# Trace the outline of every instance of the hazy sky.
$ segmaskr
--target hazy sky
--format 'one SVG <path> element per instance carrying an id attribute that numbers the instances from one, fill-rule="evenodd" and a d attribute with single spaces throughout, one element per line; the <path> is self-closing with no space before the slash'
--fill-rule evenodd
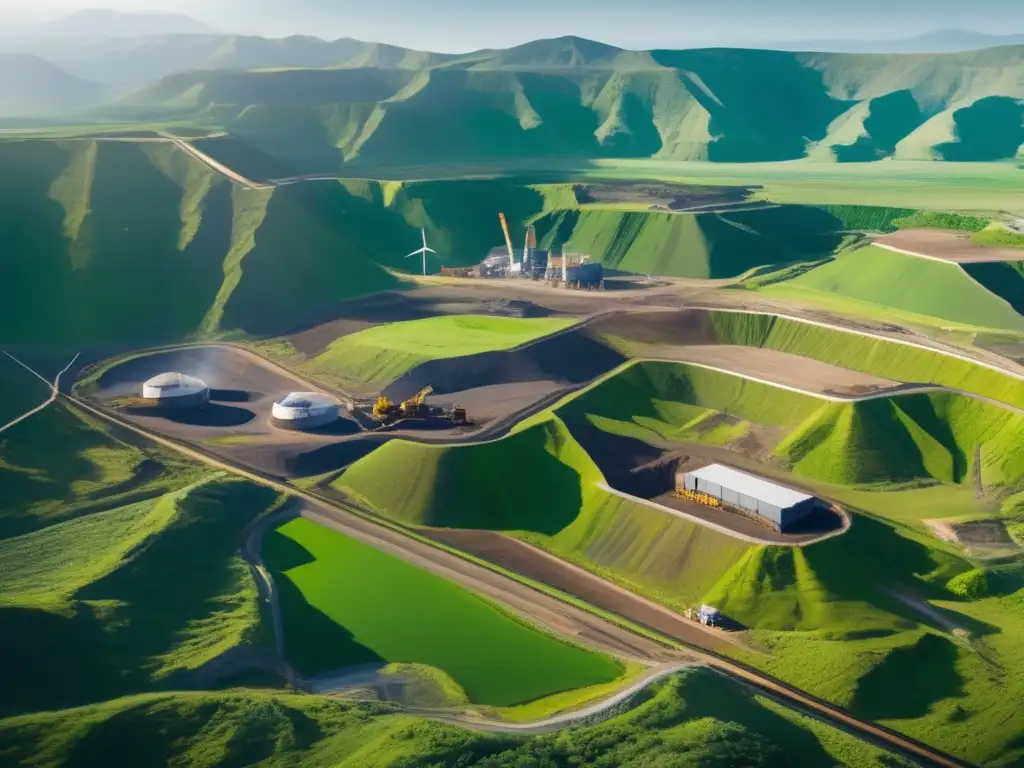
<path id="1" fill-rule="evenodd" d="M 767 0 L 513 0 L 504 3 L 491 0 L 155 0 L 93 0 L 92 4 L 74 0 L 0 0 L 1 9 L 57 15 L 83 7 L 111 7 L 120 9 L 181 11 L 227 32 L 281 35 L 300 33 L 329 37 L 347 36 L 442 51 L 461 51 L 485 47 L 501 47 L 534 39 L 573 34 L 634 48 L 711 45 L 729 42 L 795 40 L 813 38 L 899 38 L 941 29 L 961 29 L 1004 34 L 1024 32 L 1024 0 Z"/>

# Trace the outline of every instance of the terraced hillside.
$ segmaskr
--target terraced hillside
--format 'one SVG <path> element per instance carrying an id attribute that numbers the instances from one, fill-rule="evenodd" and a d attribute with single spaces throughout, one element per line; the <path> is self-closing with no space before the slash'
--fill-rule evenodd
<path id="1" fill-rule="evenodd" d="M 629 467 L 656 469 L 649 461 L 670 448 L 700 455 L 705 446 L 747 467 L 755 441 L 759 471 L 786 477 L 830 497 L 858 499 L 875 510 L 901 510 L 919 490 L 906 490 L 906 480 L 939 484 L 946 495 L 976 482 L 999 496 L 1020 488 L 1024 469 L 1015 446 L 1024 425 L 1019 414 L 965 396 L 946 393 L 904 395 L 857 403 L 834 403 L 704 369 L 669 363 L 636 363 L 530 421 L 508 438 L 476 445 L 440 448 L 393 440 L 350 467 L 335 485 L 402 523 L 458 531 L 454 541 L 470 541 L 474 531 L 498 531 L 531 544 L 675 610 L 710 601 L 745 628 L 752 649 L 733 653 L 835 702 L 980 763 L 1010 764 L 1021 755 L 1015 739 L 1022 722 L 1007 700 L 1018 695 L 1024 662 L 1013 638 L 1019 624 L 1016 593 L 1023 582 L 1016 560 L 989 573 L 994 586 L 971 599 L 958 598 L 957 578 L 975 567 L 959 550 L 926 534 L 926 529 L 900 512 L 856 513 L 850 529 L 837 537 L 800 547 L 754 544 L 608 492 L 600 484 L 619 482 Z M 1007 673 L 995 684 L 986 671 L 993 662 Z M 466 488 L 478 477 L 473 497 L 483 503 L 468 502 Z M 918 683 L 909 687 L 894 683 L 908 676 Z M 398 478 L 386 468 L 403 466 Z"/>
<path id="2" fill-rule="evenodd" d="M 767 295 L 796 299 L 828 306 L 832 303 L 840 311 L 850 306 L 844 302 L 851 300 L 861 307 L 863 312 L 881 317 L 887 313 L 895 319 L 898 313 L 936 318 L 951 324 L 1014 331 L 1024 331 L 1024 317 L 1003 294 L 1018 301 L 1020 275 L 1013 269 L 1001 270 L 966 268 L 951 262 L 944 263 L 883 249 L 875 245 L 842 254 L 836 258 L 784 282 L 774 283 L 760 290 Z M 972 271 L 985 276 L 986 285 L 974 279 Z M 1005 282 L 993 280 L 996 274 L 1005 276 Z"/>
<path id="3" fill-rule="evenodd" d="M 764 348 L 808 358 L 897 381 L 933 384 L 979 395 L 1020 408 L 1024 408 L 1024 392 L 1018 377 L 929 349 L 916 347 L 883 338 L 873 337 L 776 315 L 708 310 L 685 310 L 680 313 L 667 313 L 646 318 L 639 324 L 629 318 L 610 318 L 591 329 L 629 356 L 649 342 L 676 345 L 724 344 Z"/>
<path id="4" fill-rule="evenodd" d="M 336 171 L 346 164 L 393 165 L 547 157 L 655 157 L 664 159 L 757 162 L 796 159 L 807 155 L 842 161 L 874 160 L 892 156 L 910 159 L 989 160 L 1014 158 L 1024 140 L 1020 119 L 1019 48 L 1007 47 L 967 53 L 906 56 L 817 54 L 725 49 L 633 52 L 572 37 L 443 60 L 410 52 L 398 57 L 399 65 L 247 72 L 225 71 L 175 74 L 129 98 L 118 114 L 160 109 L 213 121 L 259 150 L 306 174 Z M 299 67 L 324 66 L 296 60 Z M 782 102 L 798 106 L 779 111 Z"/>
<path id="5" fill-rule="evenodd" d="M 329 220 L 321 217 L 305 189 L 252 190 L 237 186 L 168 143 L 81 140 L 64 142 L 18 141 L 0 143 L 0 161 L 6 170 L 0 183 L 0 245 L 4 280 L 0 281 L 0 333 L 7 344 L 113 342 L 153 343 L 229 331 L 263 333 L 295 327 L 345 297 L 396 286 L 399 282 L 370 259 L 370 238 L 353 215 L 337 209 Z M 395 252 L 404 249 L 405 241 L 395 244 Z"/>
<path id="6" fill-rule="evenodd" d="M 433 724 L 372 705 L 355 706 L 274 691 L 280 681 L 257 674 L 230 679 L 249 690 L 172 692 L 204 685 L 196 672 L 223 653 L 244 647 L 269 648 L 270 625 L 260 611 L 254 580 L 238 553 L 240 535 L 250 522 L 280 505 L 278 494 L 244 481 L 232 480 L 117 437 L 59 403 L 11 430 L 0 447 L 5 490 L 21 480 L 35 491 L 6 506 L 0 553 L 9 566 L 0 577 L 0 618 L 4 652 L 19 662 L 0 695 L 0 753 L 19 761 L 29 754 L 41 765 L 88 765 L 115 753 L 147 765 L 177 754 L 187 761 L 215 750 L 243 761 L 281 756 L 300 766 L 327 752 L 354 765 L 386 765 L 397 754 L 493 767 L 525 748 L 521 742 Z M 727 748 L 774 755 L 798 753 L 812 764 L 879 765 L 880 751 L 696 671 L 666 683 L 632 715 L 592 729 L 580 744 L 557 735 L 529 741 L 533 758 L 541 750 L 567 759 L 600 738 L 603 752 L 630 758 L 637 729 L 651 728 L 673 751 L 695 749 L 705 756 Z M 319 539 L 341 538 L 308 524 L 266 544 L 286 609 L 309 617 L 317 605 L 340 622 L 333 632 L 306 632 L 308 662 L 355 647 L 402 659 L 409 636 L 378 625 L 374 590 L 361 610 L 337 602 L 338 567 L 383 574 L 382 557 L 393 572 L 374 588 L 423 608 L 445 598 L 482 624 L 511 624 L 530 637 L 554 643 L 435 576 L 428 587 L 438 594 L 416 600 L 408 575 L 417 570 L 360 544 L 338 560 Z M 613 664 L 578 649 L 556 643 L 563 656 L 537 652 L 559 668 L 551 675 L 478 675 L 487 654 L 467 635 L 465 653 L 440 637 L 451 627 L 440 623 L 435 654 L 475 699 L 505 702 L 616 673 Z M 12 408 L 36 402 L 15 366 L 0 368 Z M 520 636 L 511 650 L 524 664 L 532 659 Z M 162 471 L 132 479 L 138 468 L 161 462 Z M 287 589 L 292 580 L 309 593 L 308 602 Z M 319 724 L 315 738 L 306 729 L 312 721 Z M 681 707 L 696 707 L 680 721 Z M 346 629 L 357 633 L 338 644 Z"/>

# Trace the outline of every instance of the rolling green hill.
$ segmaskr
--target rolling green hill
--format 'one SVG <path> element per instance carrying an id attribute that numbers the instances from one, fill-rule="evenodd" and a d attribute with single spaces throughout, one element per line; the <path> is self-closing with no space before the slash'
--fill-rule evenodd
<path id="1" fill-rule="evenodd" d="M 978 52 L 908 56 L 823 54 L 721 49 L 631 52 L 576 38 L 557 38 L 501 51 L 484 51 L 461 57 L 442 57 L 385 49 L 337 51 L 334 70 L 312 56 L 296 65 L 307 69 L 176 73 L 132 96 L 109 113 L 122 117 L 141 114 L 185 115 L 218 125 L 269 155 L 285 158 L 300 172 L 328 172 L 349 164 L 371 166 L 560 157 L 656 157 L 661 159 L 748 162 L 788 160 L 808 156 L 841 161 L 873 160 L 893 156 L 910 159 L 989 160 L 1014 158 L 1022 142 L 1018 100 L 1023 96 L 1019 47 L 994 48 Z"/>
<path id="2" fill-rule="evenodd" d="M 142 502 L 86 515 L 0 542 L 5 568 L 0 582 L 0 645 L 8 658 L 17 658 L 0 695 L 0 710 L 6 714 L 79 705 L 129 693 L 190 687 L 192 672 L 221 653 L 240 645 L 262 643 L 262 630 L 256 583 L 237 550 L 240 533 L 251 520 L 278 503 L 277 494 L 249 483 L 214 476 L 179 491 Z"/>
<path id="3" fill-rule="evenodd" d="M 701 278 L 735 277 L 755 267 L 817 258 L 830 254 L 841 242 L 842 222 L 826 212 L 810 206 L 778 206 L 758 210 L 700 214 L 602 210 L 559 210 L 537 221 L 538 233 L 545 245 L 564 245 L 566 250 L 587 253 L 611 268 L 636 273 Z"/>
<path id="4" fill-rule="evenodd" d="M 251 190 L 236 186 L 168 143 L 85 141 L 0 141 L 0 162 L 6 170 L 0 182 L 0 339 L 6 343 L 158 342 L 233 331 L 254 334 L 282 331 L 308 320 L 341 299 L 370 291 L 395 287 L 399 282 L 370 259 L 370 238 L 352 213 L 335 207 L 329 220 L 321 216 L 307 189 Z"/>
<path id="5" fill-rule="evenodd" d="M 621 464 L 640 439 L 657 444 L 679 437 L 678 429 L 708 406 L 735 418 L 767 424 L 788 433 L 776 453 L 808 485 L 830 495 L 858 483 L 927 479 L 969 484 L 979 454 L 985 488 L 1020 487 L 1024 466 L 1016 448 L 1022 417 L 981 401 L 947 393 L 907 395 L 854 404 L 830 403 L 703 369 L 668 363 L 634 364 L 561 404 L 505 439 L 477 445 L 438 449 L 394 440 L 355 464 L 340 477 L 338 488 L 357 494 L 380 512 L 415 525 L 493 529 L 519 538 L 676 610 L 709 601 L 747 629 L 752 649 L 735 651 L 743 659 L 855 711 L 980 763 L 1010 764 L 1021 755 L 1014 738 L 1022 723 L 1010 700 L 1019 695 L 1024 661 L 1012 636 L 1019 624 L 1020 563 L 1005 566 L 996 595 L 969 600 L 956 597 L 946 584 L 973 566 L 958 550 L 924 533 L 919 523 L 855 513 L 851 528 L 840 536 L 800 548 L 757 546 L 612 495 L 597 487 L 603 465 Z M 901 490 L 877 486 L 869 495 L 899 507 Z M 1007 673 L 994 684 L 988 672 L 994 662 Z M 972 719 L 1001 724 L 977 734 Z M 904 594 L 919 595 L 933 607 L 905 600 Z M 542 493 L 517 479 L 538 478 Z M 496 466 L 510 470 L 498 476 L 481 468 Z M 776 465 L 768 474 L 785 476 Z M 459 503 L 468 496 L 482 503 Z M 402 482 L 381 482 L 384 475 Z"/>
<path id="6" fill-rule="evenodd" d="M 388 705 L 345 702 L 326 697 L 246 691 L 136 696 L 70 710 L 0 720 L 0 753 L 19 763 L 31 760 L 41 768 L 82 768 L 126 762 L 139 767 L 169 764 L 215 766 L 334 766 L 338 768 L 393 768 L 426 765 L 458 765 L 464 768 L 511 768 L 524 765 L 570 765 L 590 760 L 597 751 L 612 764 L 630 767 L 678 761 L 682 755 L 700 765 L 717 766 L 748 764 L 777 768 L 796 761 L 811 768 L 830 768 L 837 764 L 857 768 L 895 768 L 904 762 L 843 732 L 782 707 L 733 682 L 702 670 L 690 670 L 668 681 L 636 709 L 600 724 L 539 736 L 496 736 L 398 714 Z"/>
<path id="7" fill-rule="evenodd" d="M 915 348 L 880 338 L 873 338 L 775 316 L 713 311 L 708 313 L 716 343 L 763 347 L 806 357 L 897 381 L 931 383 L 988 397 L 1024 409 L 1024 390 L 1019 379 L 955 358 L 926 349 Z"/>
<path id="8" fill-rule="evenodd" d="M 64 113 L 95 105 L 101 101 L 106 94 L 103 85 L 72 74 L 35 55 L 0 53 L 0 118 L 19 116 L 37 117 Z"/>
<path id="9" fill-rule="evenodd" d="M 1003 262 L 966 264 L 962 267 L 971 277 L 990 291 L 1006 300 L 1016 312 L 1024 316 L 1024 260 L 1013 262 Z"/>
<path id="10" fill-rule="evenodd" d="M 1024 478 L 1024 458 L 1014 446 L 1024 426 L 1024 415 L 976 399 L 948 392 L 902 395 L 855 403 L 831 403 L 812 396 L 790 392 L 727 374 L 682 364 L 645 362 L 633 365 L 553 409 L 573 434 L 590 422 L 605 431 L 672 440 L 698 414 L 693 409 L 708 409 L 740 420 L 782 428 L 787 434 L 774 451 L 796 474 L 841 485 L 893 482 L 929 478 L 951 483 L 967 483 L 976 472 L 986 487 L 1015 486 Z"/>
<path id="11" fill-rule="evenodd" d="M 100 511 L 149 499 L 189 484 L 203 471 L 177 455 L 134 439 L 132 435 L 95 421 L 73 408 L 58 402 L 4 432 L 0 445 L 0 482 L 4 489 L 3 504 L 0 508 L 0 540 L 29 533 L 54 524 Z M 18 381 L 16 387 L 8 387 L 0 374 L 0 392 L 16 394 L 25 390 L 25 381 Z M 25 405 L 26 410 L 45 400 L 45 392 Z"/>
<path id="12" fill-rule="evenodd" d="M 807 291 L 865 302 L 964 325 L 1018 331 L 1024 330 L 1024 317 L 1005 300 L 976 281 L 958 264 L 938 262 L 870 246 L 841 254 L 834 259 L 783 283 L 775 283 L 760 290 L 767 295 L 795 296 Z"/>
<path id="13" fill-rule="evenodd" d="M 591 460 L 557 419 L 550 419 L 503 439 L 467 447 L 435 447 L 393 439 L 347 469 L 338 482 L 339 488 L 370 503 L 376 509 L 407 524 L 440 527 L 538 531 L 551 534 L 572 520 L 583 506 L 585 489 L 601 476 Z M 466 478 L 490 476 L 489 468 L 501 466 L 510 470 L 479 486 L 473 494 L 464 493 Z M 407 468 L 398 475 L 381 472 L 388 465 Z M 528 476 L 535 480 L 522 483 L 518 478 Z"/>
<path id="14" fill-rule="evenodd" d="M 465 356 L 489 351 L 510 349 L 564 329 L 576 321 L 572 318 L 513 318 L 464 315 L 445 316 L 381 325 L 340 338 L 314 359 L 299 364 L 301 368 L 321 380 L 344 387 L 381 388 L 417 365 L 429 360 Z"/>

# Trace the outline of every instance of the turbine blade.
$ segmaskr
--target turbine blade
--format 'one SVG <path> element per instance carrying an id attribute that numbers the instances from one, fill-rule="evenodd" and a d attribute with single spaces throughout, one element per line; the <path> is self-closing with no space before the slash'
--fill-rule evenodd
<path id="1" fill-rule="evenodd" d="M 423 251 L 436 254 L 436 253 L 437 252 L 432 249 L 428 248 L 424 248 Z"/>

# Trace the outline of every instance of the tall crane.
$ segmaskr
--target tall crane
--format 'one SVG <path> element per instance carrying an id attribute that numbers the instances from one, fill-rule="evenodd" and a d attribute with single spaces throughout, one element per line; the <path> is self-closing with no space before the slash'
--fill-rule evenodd
<path id="1" fill-rule="evenodd" d="M 499 212 L 499 218 L 503 231 L 509 256 L 509 271 L 511 272 L 514 266 L 515 261 L 514 256 L 514 251 L 510 234 L 506 218 L 503 212 Z"/>

